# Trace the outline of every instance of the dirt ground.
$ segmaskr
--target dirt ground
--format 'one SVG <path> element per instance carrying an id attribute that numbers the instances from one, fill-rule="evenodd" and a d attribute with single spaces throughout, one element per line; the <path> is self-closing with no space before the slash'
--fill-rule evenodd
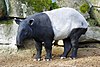
<path id="1" fill-rule="evenodd" d="M 53 52 L 52 50 L 53 54 L 53 58 L 52 61 L 47 61 L 49 62 L 45 61 L 41 60 L 43 61 L 33 61 L 33 58 L 35 54 L 35 50 L 33 51 L 32 49 L 22 50 L 17 51 L 19 52 L 8 54 L 9 53 L 4 53 L 0 54 L 0 67 L 100 67 L 100 48 L 80 48 L 78 51 L 78 58 L 74 60 L 70 59 L 69 57 L 65 59 L 61 60 L 63 59 L 60 59 L 59 55 L 62 54 L 63 50 L 63 48 L 61 47 L 53 47 Z M 43 59 L 45 55 L 45 50 L 43 50 L 42 57 Z"/>

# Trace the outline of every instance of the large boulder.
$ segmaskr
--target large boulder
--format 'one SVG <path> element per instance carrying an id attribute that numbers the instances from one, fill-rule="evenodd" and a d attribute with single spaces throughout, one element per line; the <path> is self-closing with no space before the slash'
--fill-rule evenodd
<path id="1" fill-rule="evenodd" d="M 5 1 L 4 0 L 0 0 L 0 18 L 6 16 L 6 8 Z"/>
<path id="2" fill-rule="evenodd" d="M 22 0 L 0 0 L 0 19 L 2 17 L 6 18 L 4 17 L 18 17 L 22 18 L 27 16 L 33 14 L 33 7 L 30 6 L 26 3 L 28 2 L 22 3 Z"/>
<path id="3" fill-rule="evenodd" d="M 12 17 L 18 17 L 22 18 L 27 16 L 33 14 L 33 7 L 29 6 L 31 7 L 28 6 L 27 1 L 26 3 L 22 3 L 21 0 L 9 0 L 10 8 L 9 16 Z"/>
<path id="4" fill-rule="evenodd" d="M 97 43 L 100 43 L 100 27 L 89 27 L 85 35 L 83 35 L 80 37 L 79 42 L 80 46 L 78 47 L 90 47 L 94 48 L 95 47 L 100 48 L 100 44 Z M 57 44 L 60 46 L 63 46 L 63 41 L 61 40 L 59 40 Z"/>
<path id="5" fill-rule="evenodd" d="M 12 53 L 13 52 L 17 52 L 18 48 L 17 50 L 16 42 L 16 38 L 18 26 L 18 24 L 15 24 L 17 23 L 13 20 L 8 21 L 11 23 L 7 24 L 0 24 L 0 53 L 5 52 Z M 34 49 L 34 40 L 26 40 L 24 44 L 26 49 Z M 4 23 L 5 23 L 5 22 L 4 21 Z"/>
<path id="6" fill-rule="evenodd" d="M 93 5 L 95 6 L 99 6 L 100 8 L 100 0 L 90 0 Z"/>
<path id="7" fill-rule="evenodd" d="M 85 35 L 81 36 L 80 41 L 81 42 L 100 42 L 100 27 L 89 27 Z"/>
<path id="8" fill-rule="evenodd" d="M 13 22 L 9 24 L 0 24 L 0 43 L 8 44 L 15 43 L 13 44 L 17 43 L 15 42 L 17 31 L 18 26 L 15 22 L 11 21 L 7 21 L 9 22 Z M 3 23 L 5 23 L 4 21 Z"/>
<path id="9" fill-rule="evenodd" d="M 57 0 L 57 5 L 58 3 L 59 7 L 71 7 L 77 10 L 82 14 L 83 14 L 86 19 L 90 17 L 89 16 L 88 12 L 90 7 L 87 2 L 86 0 Z"/>
<path id="10" fill-rule="evenodd" d="M 91 5 L 91 8 L 89 12 L 90 16 L 91 19 L 96 21 L 93 22 L 89 22 L 93 24 L 91 25 L 96 25 L 100 26 L 100 0 L 86 0 L 88 3 L 89 4 Z"/>

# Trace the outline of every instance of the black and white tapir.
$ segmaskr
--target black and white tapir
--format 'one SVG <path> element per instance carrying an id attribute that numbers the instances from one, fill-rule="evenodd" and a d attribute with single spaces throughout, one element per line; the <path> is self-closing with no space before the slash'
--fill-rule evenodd
<path id="1" fill-rule="evenodd" d="M 47 11 L 43 12 L 34 14 L 30 16 L 23 20 L 16 19 L 15 21 L 16 21 L 18 25 L 19 25 L 17 34 L 16 41 L 17 46 L 22 46 L 25 39 L 29 39 L 33 38 L 36 42 L 35 46 L 37 51 L 36 55 L 35 60 L 40 60 L 41 58 L 42 44 L 44 41 L 44 46 L 46 50 L 46 55 L 45 59 L 48 60 L 52 59 L 52 44 L 53 40 L 63 40 L 64 46 L 64 51 L 62 55 L 61 54 L 61 58 L 63 58 L 67 57 L 68 54 L 70 50 L 72 50 L 71 57 L 72 58 L 76 58 L 77 56 L 78 45 L 78 41 L 81 35 L 86 33 L 88 26 L 88 24 L 84 17 L 77 11 L 75 9 L 67 7 L 62 7 L 64 8 L 53 9 L 55 10 Z"/>

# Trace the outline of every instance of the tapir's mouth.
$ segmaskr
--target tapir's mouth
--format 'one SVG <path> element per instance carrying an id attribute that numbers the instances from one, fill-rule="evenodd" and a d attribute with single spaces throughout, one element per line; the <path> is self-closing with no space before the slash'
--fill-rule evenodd
<path id="1" fill-rule="evenodd" d="M 17 44 L 15 45 L 19 48 L 17 49 L 21 49 L 25 47 L 24 46 L 23 44 Z"/>

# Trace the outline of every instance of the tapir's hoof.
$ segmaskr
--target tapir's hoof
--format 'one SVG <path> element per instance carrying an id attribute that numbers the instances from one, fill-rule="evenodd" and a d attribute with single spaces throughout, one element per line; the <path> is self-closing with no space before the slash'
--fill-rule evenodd
<path id="1" fill-rule="evenodd" d="M 41 61 L 41 58 L 37 58 L 39 59 L 35 59 L 32 61 Z"/>
<path id="2" fill-rule="evenodd" d="M 52 59 L 45 59 L 42 61 L 52 61 Z"/>
<path id="3" fill-rule="evenodd" d="M 77 58 L 73 57 L 70 57 L 71 60 L 75 60 Z"/>
<path id="4" fill-rule="evenodd" d="M 59 59 L 65 59 L 67 57 L 62 57 Z"/>

